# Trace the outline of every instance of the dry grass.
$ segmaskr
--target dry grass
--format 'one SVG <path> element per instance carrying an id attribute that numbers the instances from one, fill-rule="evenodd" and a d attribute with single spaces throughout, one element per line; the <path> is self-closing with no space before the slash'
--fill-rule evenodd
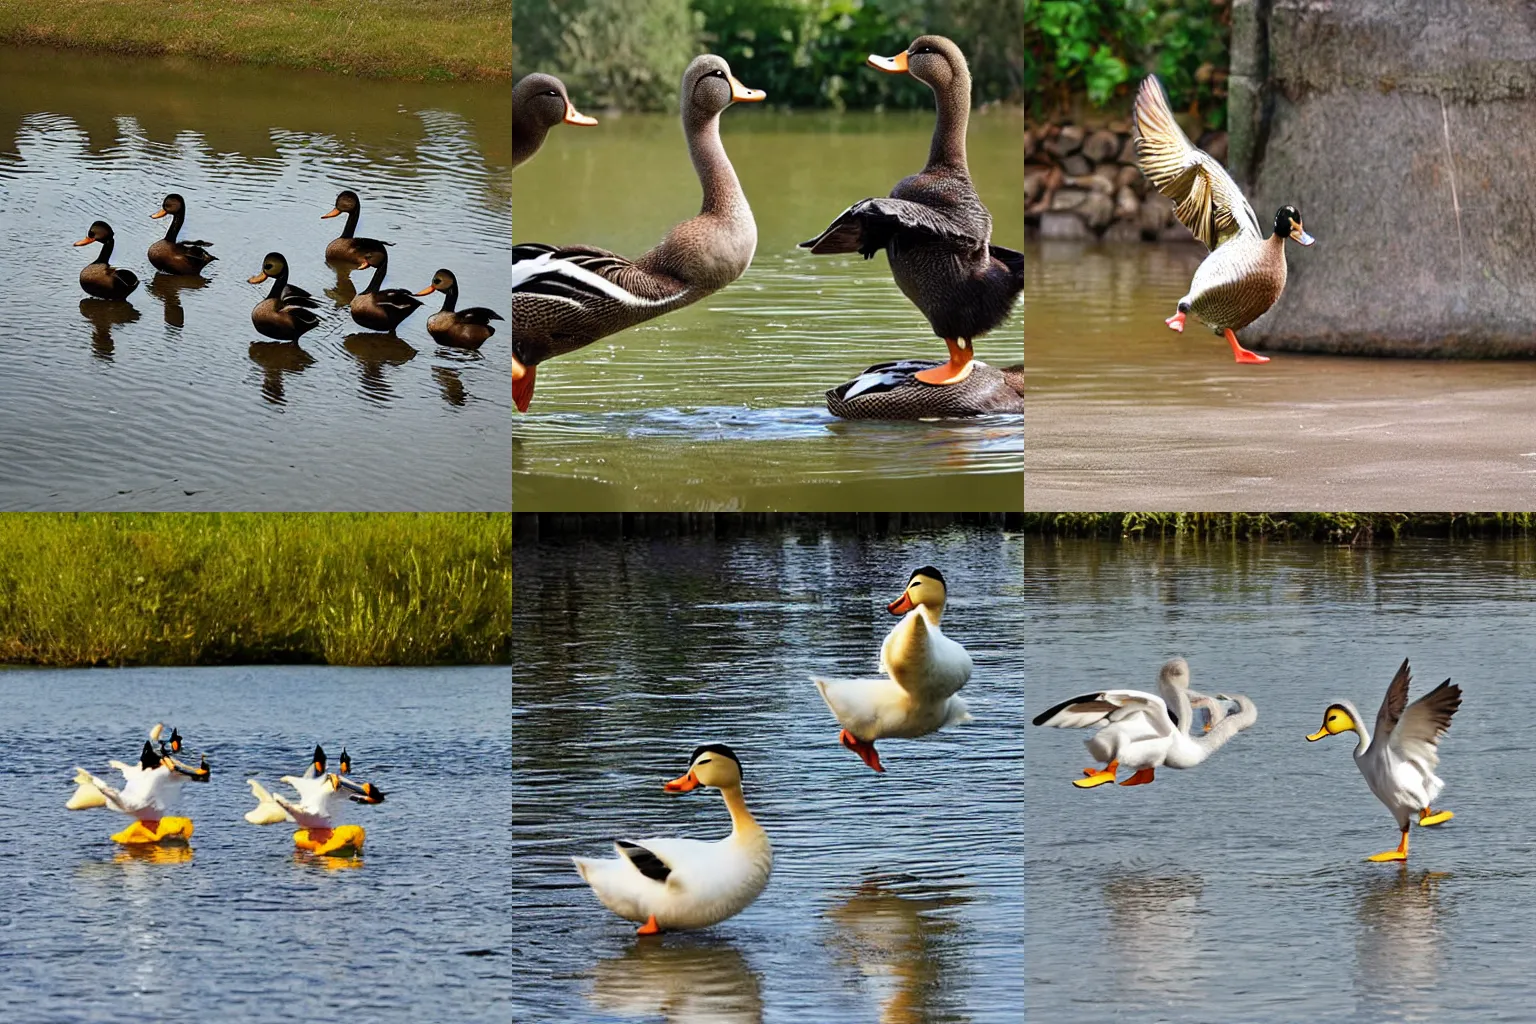
<path id="1" fill-rule="evenodd" d="M 1483 513 L 1319 512 L 1315 513 L 1169 512 L 1082 512 L 1078 513 L 1025 513 L 1024 528 L 1030 532 L 1062 536 L 1128 538 L 1171 536 L 1242 539 L 1302 539 L 1340 543 L 1366 543 L 1387 541 L 1406 536 L 1447 537 L 1504 537 L 1529 535 L 1536 526 L 1536 513 Z"/>

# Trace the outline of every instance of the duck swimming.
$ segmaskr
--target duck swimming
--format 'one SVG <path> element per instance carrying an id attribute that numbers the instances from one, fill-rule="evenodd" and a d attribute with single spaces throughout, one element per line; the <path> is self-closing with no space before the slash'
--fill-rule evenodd
<path id="1" fill-rule="evenodd" d="M 512 166 L 514 170 L 533 156 L 541 147 L 550 128 L 561 123 L 579 126 L 592 126 L 598 123 L 596 119 L 580 113 L 572 104 L 563 83 L 552 74 L 534 73 L 526 76 L 517 82 L 512 91 L 512 131 L 513 135 Z"/>
<path id="2" fill-rule="evenodd" d="M 885 771 L 873 744 L 880 738 L 917 738 L 949 725 L 972 721 L 965 702 L 956 695 L 972 675 L 972 660 L 962 645 L 944 635 L 939 626 L 947 596 L 946 579 L 936 567 L 925 566 L 914 571 L 901 597 L 886 606 L 891 614 L 904 616 L 883 640 L 880 657 L 881 679 L 812 680 L 842 727 L 838 741 L 856 753 L 875 772 Z"/>
<path id="3" fill-rule="evenodd" d="M 182 227 L 185 216 L 185 201 L 181 195 L 173 193 L 164 198 L 161 209 L 151 214 L 151 219 L 158 219 L 169 215 L 173 218 L 165 236 L 151 245 L 147 251 L 148 260 L 157 269 L 165 273 L 175 275 L 192 275 L 200 273 L 203 267 L 218 259 L 205 249 L 213 243 L 203 240 L 178 241 L 178 235 Z"/>
<path id="4" fill-rule="evenodd" d="M 457 279 L 448 269 L 438 269 L 428 286 L 415 293 L 417 297 L 429 295 L 435 291 L 442 292 L 445 297 L 441 310 L 430 316 L 427 322 L 427 331 L 439 345 L 476 350 L 496 331 L 489 321 L 504 319 L 501 315 L 486 307 L 474 307 L 455 311 L 458 295 Z"/>
<path id="5" fill-rule="evenodd" d="M 126 845 L 185 842 L 191 838 L 194 827 L 191 819 L 170 814 L 179 801 L 181 787 L 186 781 L 207 782 L 211 774 L 205 758 L 198 769 L 192 769 L 180 763 L 163 744 L 159 753 L 152 743 L 160 737 L 163 727 L 157 724 L 144 744 L 137 764 L 129 765 L 116 761 L 109 762 L 123 777 L 123 787 L 116 788 L 79 767 L 73 780 L 77 788 L 65 806 L 72 811 L 104 806 L 133 818 L 133 823 L 111 837 L 114 842 Z M 181 744 L 179 733 L 173 732 L 173 746 L 178 752 Z"/>
<path id="6" fill-rule="evenodd" d="M 767 885 L 773 864 L 772 848 L 767 835 L 748 810 L 742 792 L 740 759 L 726 744 L 705 744 L 694 749 L 687 774 L 664 784 L 666 792 L 687 793 L 701 787 L 719 789 L 732 819 L 732 833 L 716 843 L 675 837 L 615 842 L 616 857 L 602 860 L 572 857 L 576 869 L 605 907 L 627 920 L 642 923 L 636 934 L 651 935 L 664 930 L 696 929 L 711 926 L 739 913 L 754 901 Z"/>
<path id="7" fill-rule="evenodd" d="M 1023 288 L 1023 253 L 991 244 L 991 217 L 969 178 L 965 138 L 970 106 L 971 80 L 964 53 L 949 38 L 923 34 L 892 59 L 871 54 L 866 63 L 880 71 L 908 75 L 929 86 L 935 93 L 938 114 L 925 169 L 898 182 L 888 197 L 862 199 L 840 214 L 822 234 L 799 245 L 815 254 L 859 253 L 866 259 L 885 249 L 896 284 L 927 318 L 934 333 L 945 341 L 950 356 L 946 363 L 916 372 L 916 380 L 931 385 L 954 385 L 972 373 L 973 339 L 1003 324 Z"/>
<path id="8" fill-rule="evenodd" d="M 255 329 L 263 336 L 283 341 L 296 341 L 321 323 L 315 311 L 319 304 L 306 290 L 288 283 L 289 267 L 282 253 L 270 252 L 264 258 L 261 270 L 249 279 L 250 284 L 260 284 L 271 278 L 273 284 L 269 294 L 252 308 L 251 317 Z"/>
<path id="9" fill-rule="evenodd" d="M 366 263 L 376 269 L 366 288 L 352 299 L 349 306 L 352 319 L 364 328 L 392 334 L 401 323 L 423 305 L 408 289 L 400 288 L 380 289 L 387 273 L 388 254 L 381 249 L 367 254 Z"/>
<path id="10" fill-rule="evenodd" d="M 1399 827 L 1401 840 L 1397 848 L 1367 857 L 1372 862 L 1407 861 L 1409 823 L 1415 819 L 1421 827 L 1432 827 L 1455 817 L 1449 810 L 1434 811 L 1432 805 L 1445 785 L 1435 772 L 1439 763 L 1438 746 L 1461 702 L 1461 689 L 1448 679 L 1410 705 L 1407 699 L 1411 677 L 1408 659 L 1403 660 L 1389 687 L 1377 715 L 1374 738 L 1367 730 L 1357 709 L 1348 700 L 1335 703 L 1326 708 L 1321 729 L 1305 738 L 1312 742 L 1345 732 L 1356 732 L 1358 740 L 1352 756 L 1373 794 L 1391 811 Z"/>
<path id="11" fill-rule="evenodd" d="M 923 383 L 917 378 L 920 372 L 944 365 L 934 360 L 899 360 L 871 366 L 853 380 L 826 391 L 826 407 L 831 414 L 846 419 L 904 420 L 973 417 L 987 414 L 1024 412 L 1024 373 L 1022 363 L 999 369 L 977 360 L 966 379 L 956 384 L 939 387 Z"/>
<path id="12" fill-rule="evenodd" d="M 259 804 L 244 816 L 249 823 L 260 825 L 293 822 L 301 827 L 293 836 L 295 847 L 317 855 L 347 857 L 360 855 L 365 839 L 365 830 L 359 826 L 337 823 L 347 803 L 378 804 L 384 801 L 385 793 L 371 783 L 361 783 L 346 777 L 351 771 L 350 756 L 344 748 L 335 773 L 326 773 L 327 760 L 323 748 L 317 743 L 310 763 L 302 777 L 284 776 L 281 780 L 300 794 L 297 802 L 269 792 L 254 778 L 247 781 Z"/>
<path id="13" fill-rule="evenodd" d="M 360 216 L 360 199 L 353 190 L 343 190 L 337 196 L 332 210 L 320 216 L 322 220 L 345 214 L 347 218 L 340 236 L 328 243 L 325 252 L 325 259 L 332 264 L 355 264 L 356 269 L 365 269 L 369 266 L 368 257 L 373 254 L 383 254 L 386 246 L 391 244 L 377 239 L 353 236 Z"/>
<path id="14" fill-rule="evenodd" d="M 99 242 L 102 247 L 96 259 L 80 271 L 79 279 L 81 287 L 87 294 L 99 298 L 113 300 L 123 300 L 138 287 L 139 281 L 136 275 L 125 269 L 113 267 L 109 264 L 115 243 L 113 229 L 106 221 L 94 221 L 85 238 L 73 243 L 77 247 Z"/>

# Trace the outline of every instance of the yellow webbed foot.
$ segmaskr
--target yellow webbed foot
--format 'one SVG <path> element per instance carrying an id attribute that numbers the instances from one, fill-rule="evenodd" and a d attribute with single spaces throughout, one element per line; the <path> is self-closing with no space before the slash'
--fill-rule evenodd
<path id="1" fill-rule="evenodd" d="M 302 829 L 294 834 L 295 845 L 299 848 L 320 856 L 352 857 L 360 855 L 365 838 L 365 832 L 362 827 L 354 825 L 344 825 L 331 829 Z"/>
<path id="2" fill-rule="evenodd" d="M 112 840 L 120 844 L 128 845 L 160 843 L 164 842 L 175 843 L 188 841 L 192 837 L 194 826 L 189 818 L 169 816 L 152 822 L 135 820 L 130 826 L 111 836 Z"/>
<path id="3" fill-rule="evenodd" d="M 1407 861 L 1407 852 L 1401 849 L 1397 849 L 1375 854 L 1370 856 L 1366 859 L 1371 862 L 1382 862 L 1403 861 Z"/>
<path id="4" fill-rule="evenodd" d="M 1107 784 L 1112 784 L 1115 780 L 1115 774 L 1111 772 L 1103 772 L 1087 777 L 1074 780 L 1072 784 L 1076 787 L 1085 789 Z"/>
<path id="5" fill-rule="evenodd" d="M 1454 816 L 1453 812 L 1443 810 L 1435 813 L 1427 808 L 1425 812 L 1417 822 L 1422 827 L 1431 827 L 1452 819 Z"/>

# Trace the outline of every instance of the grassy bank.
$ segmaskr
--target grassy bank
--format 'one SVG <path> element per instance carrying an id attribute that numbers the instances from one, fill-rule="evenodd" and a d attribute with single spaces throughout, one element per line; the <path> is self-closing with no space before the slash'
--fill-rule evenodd
<path id="1" fill-rule="evenodd" d="M 460 514 L 12 514 L 0 516 L 0 662 L 53 666 L 174 665 L 300 662 L 352 665 L 409 665 L 510 662 L 510 515 Z"/>
<path id="2" fill-rule="evenodd" d="M 0 42 L 35 44 L 142 55 L 174 54 L 214 60 L 329 71 L 365 77 L 423 80 L 510 79 L 511 15 L 508 0 L 157 0 L 151 3 L 131 3 L 120 0 L 0 0 Z"/>
<path id="3" fill-rule="evenodd" d="M 940 530 L 956 526 L 1015 530 L 1021 525 L 1023 513 L 678 513 L 657 512 L 653 513 L 514 513 L 514 535 L 517 542 L 630 539 L 666 537 L 731 537 L 751 534 L 795 532 L 808 533 L 833 532 L 872 536 L 898 535 L 914 532 Z"/>
<path id="4" fill-rule="evenodd" d="M 1491 538 L 1530 535 L 1536 528 L 1536 513 L 1411 513 L 1389 512 L 1362 513 L 1344 512 L 1287 513 L 1145 512 L 1083 512 L 1079 513 L 1025 513 L 1025 532 L 1066 537 L 1132 538 L 1182 536 L 1208 538 L 1313 540 L 1337 543 L 1364 543 L 1388 541 L 1403 537 L 1444 537 Z"/>

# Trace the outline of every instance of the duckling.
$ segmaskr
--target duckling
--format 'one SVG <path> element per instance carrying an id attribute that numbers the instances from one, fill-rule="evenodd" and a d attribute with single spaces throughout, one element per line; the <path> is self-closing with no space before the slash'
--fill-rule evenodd
<path id="1" fill-rule="evenodd" d="M 428 286 L 415 293 L 416 296 L 426 296 L 438 290 L 446 296 L 440 312 L 431 315 L 427 322 L 428 332 L 439 345 L 469 349 L 477 349 L 496 332 L 488 321 L 504 319 L 501 315 L 485 307 L 477 307 L 456 311 L 455 307 L 458 297 L 458 286 L 455 276 L 448 269 L 438 269 Z"/>
<path id="2" fill-rule="evenodd" d="M 115 242 L 113 230 L 107 222 L 98 220 L 91 225 L 87 237 L 72 244 L 77 247 L 99 242 L 102 247 L 96 260 L 81 270 L 79 277 L 80 285 L 87 294 L 99 298 L 114 300 L 123 300 L 138 287 L 139 280 L 135 274 L 127 270 L 110 266 L 109 262 Z"/>
<path id="3" fill-rule="evenodd" d="M 270 293 L 252 309 L 251 316 L 254 327 L 263 336 L 282 341 L 296 341 L 321 323 L 315 311 L 319 304 L 307 291 L 287 282 L 289 269 L 284 256 L 277 252 L 269 252 L 264 258 L 261 271 L 247 280 L 252 284 L 261 284 L 270 278 L 274 282 Z"/>
<path id="4" fill-rule="evenodd" d="M 153 243 L 147 251 L 148 259 L 155 268 L 167 274 L 180 275 L 192 275 L 200 273 L 203 267 L 217 259 L 204 248 L 213 243 L 202 240 L 177 241 L 177 237 L 182 227 L 185 216 L 185 202 L 181 194 L 171 193 L 164 198 L 161 209 L 151 214 L 151 219 L 159 219 L 169 214 L 173 218 L 165 237 Z"/>
<path id="5" fill-rule="evenodd" d="M 711 926 L 739 913 L 758 897 L 768 882 L 774 858 L 768 836 L 748 811 L 742 791 L 740 759 L 728 745 L 711 743 L 695 748 L 687 774 L 664 784 L 666 792 L 685 793 L 702 787 L 719 789 L 732 819 L 732 834 L 716 842 L 671 838 L 614 842 L 618 857 L 604 860 L 572 857 L 576 869 L 605 907 L 627 920 L 643 923 L 636 934 L 653 935 L 663 930 L 696 929 Z"/>
<path id="6" fill-rule="evenodd" d="M 391 333 L 422 304 L 409 290 L 401 288 L 380 289 L 387 272 L 388 253 L 382 249 L 367 253 L 366 264 L 375 268 L 375 272 L 367 287 L 352 299 L 349 307 L 354 321 L 360 325 L 371 330 Z"/>
<path id="7" fill-rule="evenodd" d="M 393 244 L 371 238 L 353 237 L 360 215 L 360 200 L 357 194 L 350 190 L 344 190 L 338 194 L 332 211 L 322 215 L 321 219 L 329 219 L 345 213 L 347 218 L 341 235 L 329 243 L 325 251 L 325 259 L 332 263 L 356 263 L 356 269 L 366 269 L 369 264 L 367 260 L 370 255 L 384 252 L 384 247 Z"/>

